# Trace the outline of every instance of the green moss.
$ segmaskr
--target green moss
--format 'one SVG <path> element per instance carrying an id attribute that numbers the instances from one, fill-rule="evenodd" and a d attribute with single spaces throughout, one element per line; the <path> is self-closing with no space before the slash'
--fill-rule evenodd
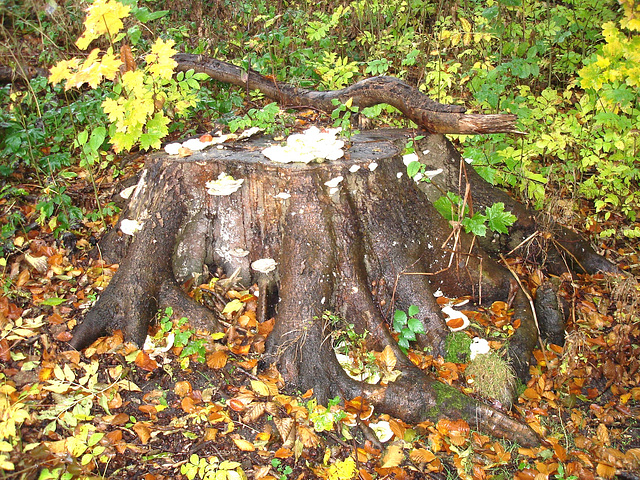
<path id="1" fill-rule="evenodd" d="M 471 338 L 465 332 L 451 332 L 447 337 L 445 341 L 445 346 L 446 352 L 444 361 L 458 363 L 465 363 L 469 360 L 470 350 L 470 346 L 472 342 Z"/>
<path id="2" fill-rule="evenodd" d="M 470 399 L 462 394 L 456 389 L 439 381 L 434 381 L 432 385 L 436 398 L 436 405 L 427 410 L 427 417 L 435 420 L 440 418 L 444 415 L 442 414 L 451 411 L 457 411 L 463 418 Z"/>

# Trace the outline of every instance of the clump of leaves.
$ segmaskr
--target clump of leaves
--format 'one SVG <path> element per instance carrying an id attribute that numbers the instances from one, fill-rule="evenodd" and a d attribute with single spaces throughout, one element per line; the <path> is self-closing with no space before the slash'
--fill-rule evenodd
<path id="1" fill-rule="evenodd" d="M 516 394 L 516 378 L 514 370 L 508 363 L 505 358 L 495 351 L 489 353 L 477 355 L 468 365 L 465 371 L 465 374 L 473 389 L 477 393 L 485 397 L 497 400 L 504 406 L 509 407 L 512 403 Z"/>
<path id="2" fill-rule="evenodd" d="M 419 306 L 411 305 L 406 312 L 399 310 L 395 310 L 393 321 L 393 330 L 399 334 L 398 339 L 398 346 L 406 353 L 409 347 L 409 341 L 416 341 L 416 334 L 426 334 L 423 323 L 416 317 L 419 313 Z"/>
<path id="3" fill-rule="evenodd" d="M 482 237 L 486 236 L 488 230 L 498 233 L 507 234 L 508 228 L 514 224 L 517 219 L 511 212 L 505 210 L 505 206 L 503 202 L 497 202 L 490 206 L 485 208 L 484 214 L 476 212 L 471 215 L 469 207 L 460 196 L 449 191 L 446 196 L 442 196 L 437 200 L 433 204 L 438 212 L 446 219 L 451 222 L 459 222 L 466 232 Z"/>
<path id="4" fill-rule="evenodd" d="M 59 62 L 51 70 L 49 81 L 55 84 L 66 80 L 65 89 L 78 88 L 86 84 L 95 89 L 106 80 L 114 81 L 111 96 L 102 102 L 102 106 L 111 123 L 109 132 L 114 151 L 129 150 L 137 144 L 144 150 L 160 147 L 160 140 L 168 134 L 168 125 L 174 115 L 185 114 L 189 108 L 195 106 L 199 81 L 209 77 L 192 71 L 181 72 L 174 78 L 174 72 L 177 62 L 172 58 L 177 52 L 173 47 L 175 42 L 158 38 L 145 58 L 145 66 L 136 67 L 130 46 L 123 42 L 118 56 L 114 51 L 115 43 L 124 39 L 123 20 L 130 15 L 131 8 L 113 0 L 97 0 L 87 10 L 84 33 L 75 44 L 81 49 L 87 49 L 92 40 L 105 36 L 111 45 L 104 53 L 98 48 L 93 49 L 83 61 L 77 58 Z"/>

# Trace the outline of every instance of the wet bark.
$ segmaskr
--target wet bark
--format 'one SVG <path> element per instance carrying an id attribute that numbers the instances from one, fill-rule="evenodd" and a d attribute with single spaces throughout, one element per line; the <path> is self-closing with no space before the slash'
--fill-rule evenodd
<path id="1" fill-rule="evenodd" d="M 411 422 L 444 417 L 462 418 L 483 431 L 527 445 L 537 444 L 539 438 L 525 425 L 438 382 L 413 365 L 397 346 L 388 326 L 393 309 L 417 305 L 427 334 L 418 337 L 418 347 L 429 347 L 434 355 L 442 354 L 448 329 L 432 294 L 437 288 L 450 297 L 470 294 L 478 304 L 512 297 L 515 317 L 522 323 L 510 341 L 509 352 L 519 376 L 527 376 L 529 358 L 538 338 L 528 301 L 512 280 L 510 273 L 473 245 L 472 239 L 463 235 L 457 245 L 445 240 L 452 231 L 448 223 L 436 212 L 426 196 L 406 174 L 401 155 L 408 131 L 388 131 L 382 140 L 378 134 L 357 136 L 343 159 L 321 164 L 274 164 L 260 153 L 269 141 L 263 138 L 182 158 L 159 154 L 151 156 L 128 206 L 122 213 L 120 222 L 101 242 L 102 255 L 121 266 L 91 311 L 74 332 L 72 346 L 83 349 L 101 335 L 122 328 L 127 339 L 142 345 L 150 322 L 157 309 L 167 305 L 199 327 L 214 330 L 220 328 L 212 312 L 192 301 L 179 286 L 205 269 L 221 268 L 228 274 L 239 270 L 243 282 L 260 286 L 258 312 L 275 312 L 275 328 L 268 339 L 264 363 L 275 363 L 290 388 L 304 390 L 312 388 L 320 401 L 339 395 L 347 399 L 362 394 L 379 410 Z M 330 327 L 322 322 L 323 311 L 335 311 L 361 331 L 370 331 L 369 348 L 380 350 L 389 344 L 396 356 L 402 375 L 388 386 L 370 385 L 350 379 L 339 364 L 327 339 Z M 208 195 L 205 182 L 216 179 L 222 171 L 244 181 L 240 189 L 228 196 Z M 263 258 L 275 259 L 278 268 L 267 274 L 253 271 L 250 263 Z M 123 235 L 119 228 L 123 219 L 136 220 L 144 225 L 134 236 Z M 344 177 L 334 192 L 324 183 L 339 176 Z"/>

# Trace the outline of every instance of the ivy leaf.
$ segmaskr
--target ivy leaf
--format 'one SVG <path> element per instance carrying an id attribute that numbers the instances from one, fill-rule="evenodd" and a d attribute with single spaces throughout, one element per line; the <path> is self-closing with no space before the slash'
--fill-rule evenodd
<path id="1" fill-rule="evenodd" d="M 503 202 L 498 202 L 486 208 L 485 212 L 488 220 L 488 225 L 491 230 L 500 233 L 508 234 L 508 227 L 512 226 L 518 218 L 510 212 L 504 210 L 505 206 Z"/>
<path id="2" fill-rule="evenodd" d="M 487 217 L 479 213 L 475 213 L 472 217 L 465 217 L 461 222 L 464 227 L 466 232 L 474 234 L 474 235 L 483 237 L 486 236 L 487 228 L 485 222 L 487 221 Z"/>

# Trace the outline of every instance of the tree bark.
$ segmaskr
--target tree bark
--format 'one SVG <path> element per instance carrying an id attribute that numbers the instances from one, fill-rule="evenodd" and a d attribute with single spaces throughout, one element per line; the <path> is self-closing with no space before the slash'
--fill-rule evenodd
<path id="1" fill-rule="evenodd" d="M 120 222 L 102 241 L 102 255 L 121 266 L 84 321 L 75 330 L 71 345 L 81 349 L 106 332 L 122 328 L 127 339 L 142 345 L 151 319 L 159 307 L 170 304 L 178 316 L 187 316 L 192 323 L 211 330 L 219 328 L 212 312 L 194 302 L 178 286 L 207 267 L 223 269 L 228 275 L 239 269 L 243 282 L 260 287 L 258 312 L 274 312 L 276 323 L 268 339 L 264 363 L 275 363 L 290 388 L 313 389 L 320 402 L 340 394 L 344 399 L 361 395 L 382 411 L 411 422 L 447 417 L 463 418 L 480 430 L 527 445 L 538 444 L 537 436 L 529 427 L 498 411 L 461 394 L 457 389 L 438 382 L 413 365 L 399 348 L 388 327 L 394 309 L 417 305 L 426 334 L 418 336 L 417 346 L 430 348 L 434 355 L 443 354 L 448 329 L 432 294 L 437 288 L 451 298 L 469 294 L 479 304 L 512 297 L 515 317 L 522 323 L 510 341 L 509 352 L 519 376 L 527 376 L 529 358 L 538 336 L 525 294 L 514 285 L 510 273 L 477 248 L 470 237 L 462 235 L 457 245 L 449 238 L 451 227 L 435 210 L 426 196 L 406 174 L 401 153 L 410 131 L 388 131 L 384 134 L 357 135 L 343 159 L 321 164 L 275 164 L 261 154 L 269 139 L 255 139 L 220 150 L 214 149 L 183 158 L 158 154 L 150 157 L 128 207 L 122 212 Z M 389 385 L 370 385 L 350 379 L 339 364 L 328 340 L 330 327 L 323 322 L 322 313 L 330 309 L 355 325 L 356 330 L 370 332 L 368 348 L 379 350 L 389 345 L 396 357 L 401 376 Z M 223 172 L 244 181 L 240 189 L 228 196 L 209 196 L 205 184 Z M 251 269 L 252 262 L 266 257 L 276 260 L 277 269 L 262 274 Z M 121 233 L 120 226 L 123 219 L 138 220 L 144 227 L 132 237 Z M 343 176 L 335 192 L 325 182 Z M 373 292 L 372 284 L 387 286 Z"/>

